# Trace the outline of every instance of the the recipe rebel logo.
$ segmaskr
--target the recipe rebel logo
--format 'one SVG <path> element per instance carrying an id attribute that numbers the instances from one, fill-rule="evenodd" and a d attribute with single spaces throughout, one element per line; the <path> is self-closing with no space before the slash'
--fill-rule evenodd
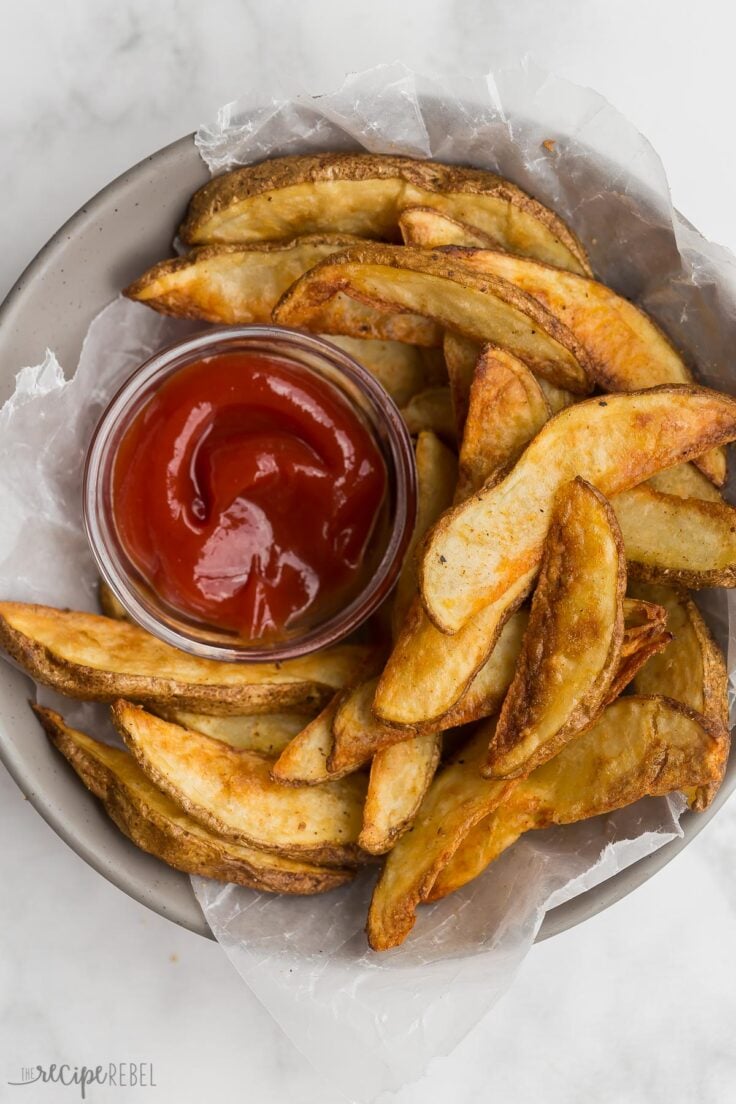
<path id="1" fill-rule="evenodd" d="M 94 1066 L 66 1064 L 34 1065 L 21 1067 L 20 1077 L 7 1081 L 8 1086 L 21 1087 L 32 1085 L 62 1086 L 77 1089 L 81 1100 L 88 1099 L 89 1090 L 101 1085 L 109 1088 L 132 1089 L 156 1088 L 153 1065 L 149 1062 L 126 1062 L 110 1062 Z"/>

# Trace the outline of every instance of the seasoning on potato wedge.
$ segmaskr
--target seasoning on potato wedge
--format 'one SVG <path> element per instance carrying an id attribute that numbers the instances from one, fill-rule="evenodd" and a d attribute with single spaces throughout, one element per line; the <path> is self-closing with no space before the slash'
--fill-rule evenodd
<path id="1" fill-rule="evenodd" d="M 556 415 L 534 439 L 510 473 L 494 485 L 487 484 L 477 495 L 442 518 L 427 541 L 420 571 L 423 605 L 434 622 L 443 632 L 454 633 L 488 604 L 499 600 L 509 588 L 530 572 L 536 572 L 555 494 L 562 484 L 579 474 L 609 497 L 646 480 L 651 475 L 736 438 L 736 400 L 701 387 L 665 386 L 638 392 L 613 394 L 576 404 Z"/>
<path id="2" fill-rule="evenodd" d="M 505 179 L 486 171 L 396 156 L 367 153 L 327 153 L 276 158 L 229 172 L 210 181 L 194 195 L 179 235 L 189 244 L 250 241 L 321 232 L 345 232 L 371 238 L 398 239 L 398 216 L 403 207 L 425 204 L 438 207 L 452 217 L 472 223 L 504 247 L 579 271 L 591 271 L 583 246 L 560 217 Z"/>
<path id="3" fill-rule="evenodd" d="M 331 697 L 335 690 L 356 679 L 376 654 L 370 647 L 344 644 L 279 664 L 234 664 L 195 657 L 169 646 L 137 626 L 98 615 L 3 601 L 0 605 L 0 644 L 30 676 L 66 695 L 83 700 L 114 701 L 122 695 L 137 701 L 220 715 L 281 711 L 316 707 Z"/>
<path id="4" fill-rule="evenodd" d="M 190 816 L 170 797 L 151 782 L 130 753 L 100 742 L 68 726 L 59 714 L 49 709 L 33 708 L 52 743 L 68 761 L 88 789 L 101 800 L 106 812 L 118 827 L 135 845 L 181 871 L 268 892 L 295 894 L 315 894 L 333 889 L 351 880 L 355 872 L 353 868 L 324 867 L 250 847 L 215 833 Z"/>

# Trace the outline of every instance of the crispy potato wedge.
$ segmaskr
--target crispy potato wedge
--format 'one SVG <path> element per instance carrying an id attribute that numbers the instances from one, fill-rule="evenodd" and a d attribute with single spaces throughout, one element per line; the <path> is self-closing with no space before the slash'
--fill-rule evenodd
<path id="1" fill-rule="evenodd" d="M 327 233 L 286 240 L 204 246 L 180 257 L 171 258 L 157 264 L 124 290 L 123 294 L 163 314 L 227 325 L 270 322 L 273 308 L 291 284 L 318 261 L 360 239 L 352 235 Z M 325 330 L 351 333 L 357 338 L 373 338 L 411 342 L 416 338 L 418 344 L 437 345 L 440 339 L 439 330 L 430 322 L 417 316 L 403 315 L 391 316 L 341 295 L 324 308 Z M 315 329 L 319 329 L 319 318 L 315 318 Z"/>
<path id="2" fill-rule="evenodd" d="M 524 293 L 507 281 L 479 273 L 447 254 L 367 242 L 336 253 L 313 267 L 291 286 L 274 309 L 274 320 L 280 324 L 314 327 L 314 320 L 324 305 L 341 292 L 372 307 L 393 313 L 405 311 L 430 318 L 442 327 L 480 341 L 488 341 L 508 349 L 538 374 L 559 386 L 582 394 L 591 390 L 592 382 L 587 370 L 587 353 L 567 328 L 542 307 L 537 299 Z M 341 332 L 325 326 L 319 327 L 325 332 Z"/>
<path id="3" fill-rule="evenodd" d="M 210 181 L 193 196 L 179 236 L 191 245 L 219 241 L 242 242 L 324 231 L 346 232 L 364 237 L 398 239 L 398 215 L 403 207 L 421 205 L 438 206 L 452 216 L 474 222 L 503 246 L 578 271 L 590 271 L 583 246 L 559 217 L 511 183 L 490 172 L 401 157 L 366 153 L 328 153 L 277 158 L 236 170 Z"/>
<path id="4" fill-rule="evenodd" d="M 641 485 L 615 496 L 611 501 L 622 531 L 630 568 L 637 578 L 676 582 L 694 588 L 717 586 L 732 587 L 736 585 L 736 509 L 723 501 L 715 502 L 664 494 L 647 485 Z"/>
<path id="5" fill-rule="evenodd" d="M 449 388 L 443 386 L 426 389 L 415 394 L 400 411 L 411 435 L 415 436 L 423 432 L 430 432 L 453 445 L 456 440 L 456 429 Z"/>
<path id="6" fill-rule="evenodd" d="M 545 397 L 534 376 L 525 365 L 510 353 L 492 346 L 484 346 L 475 368 L 459 457 L 459 468 L 456 501 L 462 502 L 482 486 L 491 475 L 507 464 L 515 462 L 528 443 L 549 419 L 551 412 Z"/>
<path id="7" fill-rule="evenodd" d="M 366 340 L 337 335 L 323 335 L 325 339 L 341 348 L 375 376 L 397 405 L 403 406 L 417 393 L 432 383 L 434 376 L 434 367 L 428 355 L 432 351 L 397 341 Z"/>
<path id="8" fill-rule="evenodd" d="M 477 342 L 448 331 L 444 335 L 443 352 L 447 368 L 452 402 L 458 428 L 458 436 L 462 439 L 471 387 L 483 346 Z M 569 391 L 558 387 L 541 377 L 535 377 L 536 381 L 543 393 L 551 414 L 556 413 L 578 400 L 578 396 Z"/>
<path id="9" fill-rule="evenodd" d="M 495 484 L 488 483 L 474 498 L 444 515 L 428 538 L 420 569 L 420 584 L 424 606 L 433 622 L 444 632 L 455 633 L 483 608 L 502 597 L 508 587 L 537 569 L 555 495 L 561 485 L 579 474 L 609 498 L 642 482 L 656 472 L 689 459 L 736 437 L 736 400 L 703 388 L 667 386 L 584 401 L 565 409 L 548 422 L 530 444 L 510 473 Z"/>
<path id="10" fill-rule="evenodd" d="M 454 218 L 431 206 L 406 207 L 399 215 L 399 226 L 404 244 L 409 247 L 431 249 L 446 246 L 474 247 L 484 249 L 503 249 L 503 243 L 500 239 L 473 226 Z"/>
<path id="11" fill-rule="evenodd" d="M 723 756 L 719 776 L 707 785 L 685 790 L 690 807 L 700 812 L 710 804 L 720 785 L 727 764 L 730 742 L 727 670 L 723 655 L 713 639 L 696 605 L 683 589 L 635 582 L 630 583 L 631 592 L 648 601 L 657 603 L 667 611 L 667 622 L 672 635 L 671 642 L 665 650 L 650 659 L 634 678 L 635 693 L 645 695 L 666 694 L 702 714 L 723 733 Z"/>
<path id="12" fill-rule="evenodd" d="M 271 768 L 271 776 L 275 782 L 291 785 L 316 785 L 343 777 L 354 769 L 350 764 L 346 769 L 331 771 L 328 766 L 328 760 L 333 744 L 333 724 L 338 707 L 342 699 L 342 694 L 337 694 L 312 721 L 307 724 L 287 745 Z"/>
<path id="13" fill-rule="evenodd" d="M 613 811 L 647 796 L 661 796 L 671 792 L 706 785 L 717 776 L 723 756 L 723 735 L 701 715 L 667 697 L 625 697 L 608 706 L 596 724 L 565 747 L 560 754 L 524 778 L 488 818 L 472 827 L 439 874 L 425 899 L 434 901 L 458 889 L 480 873 L 524 832 L 557 824 L 566 824 Z"/>
<path id="14" fill-rule="evenodd" d="M 386 723 L 376 716 L 373 705 L 378 678 L 362 684 L 357 691 L 343 695 L 334 723 L 333 761 L 344 771 L 355 770 L 381 751 L 415 736 L 436 734 L 489 716 L 497 712 L 514 675 L 527 622 L 527 610 L 520 610 L 509 618 L 501 631 L 496 645 L 455 705 L 438 718 L 411 725 Z"/>
<path id="15" fill-rule="evenodd" d="M 67 760 L 90 791 L 100 799 L 107 813 L 124 835 L 140 848 L 178 870 L 263 891 L 294 894 L 313 894 L 328 891 L 351 880 L 355 871 L 349 868 L 323 867 L 259 850 L 217 835 L 191 817 L 165 793 L 153 785 L 129 753 L 102 743 L 68 726 L 57 712 L 34 706 L 34 710 L 51 741 Z"/>
<path id="16" fill-rule="evenodd" d="M 590 485 L 579 477 L 561 489 L 556 499 L 519 662 L 495 728 L 483 772 L 488 778 L 510 778 L 524 775 L 554 756 L 598 715 L 619 665 L 624 631 L 623 603 L 626 584 L 626 564 L 622 536 L 610 503 Z"/>
<path id="17" fill-rule="evenodd" d="M 373 854 L 383 854 L 391 849 L 397 841 L 411 826 L 421 803 L 432 781 L 439 763 L 442 740 L 441 735 L 429 734 L 404 741 L 377 753 L 372 762 L 359 842 L 363 849 Z"/>
<path id="18" fill-rule="evenodd" d="M 511 781 L 489 781 L 481 777 L 479 769 L 486 754 L 490 726 L 484 725 L 465 748 L 446 766 L 439 771 L 420 807 L 411 832 L 404 834 L 389 853 L 373 894 L 368 916 L 367 929 L 368 940 L 372 950 L 384 950 L 402 943 L 414 925 L 416 906 L 426 899 L 438 873 L 445 866 L 473 826 L 488 817 L 518 783 Z"/>
<path id="19" fill-rule="evenodd" d="M 293 713 L 253 714 L 248 715 L 216 716 L 182 710 L 173 706 L 151 709 L 158 715 L 184 728 L 224 742 L 234 748 L 253 751 L 274 757 L 280 754 L 292 739 L 309 724 L 312 718 L 309 714 Z"/>
<path id="20" fill-rule="evenodd" d="M 273 308 L 281 296 L 298 277 L 328 255 L 360 240 L 354 236 L 328 233 L 287 240 L 234 244 L 209 245 L 182 256 L 167 259 L 153 266 L 122 291 L 126 297 L 146 304 L 160 313 L 221 324 L 269 323 Z"/>
<path id="21" fill-rule="evenodd" d="M 118 731 L 145 774 L 197 821 L 219 834 L 267 851 L 329 865 L 352 865 L 362 860 L 357 840 L 360 831 L 366 782 L 358 776 L 317 787 L 288 787 L 273 781 L 270 774 L 271 760 L 257 753 L 230 748 L 221 742 L 169 723 L 124 700 L 117 700 L 112 707 L 112 719 Z"/>
<path id="22" fill-rule="evenodd" d="M 341 645 L 298 659 L 277 664 L 220 662 L 190 656 L 158 640 L 137 626 L 98 615 L 22 603 L 0 602 L 0 645 L 35 680 L 80 700 L 113 701 L 124 695 L 137 701 L 218 715 L 309 710 L 320 705 L 339 688 L 357 678 L 376 653 L 368 647 Z"/>
<path id="23" fill-rule="evenodd" d="M 691 463 L 685 463 L 654 474 L 647 482 L 648 486 L 661 493 L 686 498 L 700 499 L 711 502 L 722 503 L 723 497 L 717 488 Z"/>
<path id="24" fill-rule="evenodd" d="M 394 592 L 391 616 L 394 635 L 398 632 L 417 593 L 417 576 L 416 553 L 419 543 L 441 515 L 452 503 L 457 482 L 458 466 L 456 456 L 431 431 L 421 431 L 416 442 L 415 452 L 417 473 L 417 513 L 412 537 L 406 552 L 400 576 Z"/>
<path id="25" fill-rule="evenodd" d="M 651 319 L 633 304 L 599 282 L 524 258 L 493 250 L 468 250 L 458 254 L 464 262 L 481 272 L 507 280 L 524 292 L 533 296 L 574 334 L 588 354 L 592 371 L 599 385 L 607 391 L 634 391 L 663 384 L 692 384 L 692 375 L 679 354 Z M 719 487 L 726 479 L 725 453 L 719 450 L 697 460 L 707 474 Z"/>

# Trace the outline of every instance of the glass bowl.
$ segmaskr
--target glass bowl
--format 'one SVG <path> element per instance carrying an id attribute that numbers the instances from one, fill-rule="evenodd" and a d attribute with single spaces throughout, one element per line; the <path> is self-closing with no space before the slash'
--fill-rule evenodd
<path id="1" fill-rule="evenodd" d="M 210 330 L 170 345 L 147 360 L 124 383 L 105 410 L 95 430 L 87 454 L 84 476 L 83 504 L 86 533 L 101 575 L 132 620 L 165 642 L 193 655 L 227 661 L 277 661 L 298 657 L 336 643 L 355 631 L 385 600 L 396 581 L 411 535 L 416 513 L 416 472 L 411 438 L 399 411 L 380 383 L 346 352 L 324 339 L 286 328 L 266 324 Z M 233 351 L 259 354 L 297 365 L 332 385 L 370 432 L 385 462 L 387 477 L 383 546 L 375 570 L 362 589 L 341 609 L 301 632 L 297 626 L 282 640 L 249 642 L 229 631 L 201 623 L 165 603 L 133 565 L 120 540 L 114 520 L 112 487 L 114 463 L 120 441 L 131 421 L 167 378 L 193 362 Z"/>

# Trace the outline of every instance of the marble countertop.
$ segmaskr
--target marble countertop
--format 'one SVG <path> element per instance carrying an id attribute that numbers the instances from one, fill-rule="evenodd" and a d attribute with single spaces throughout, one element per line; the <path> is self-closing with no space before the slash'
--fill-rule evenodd
<path id="1" fill-rule="evenodd" d="M 509 0 L 378 0 L 361 7 L 334 0 L 211 0 L 202 6 L 177 0 L 66 1 L 27 0 L 4 11 L 5 56 L 0 71 L 0 118 L 2 122 L 0 295 L 59 224 L 97 190 L 132 163 L 211 117 L 219 105 L 280 72 L 297 73 L 313 92 L 337 84 L 346 71 L 397 58 L 428 74 L 483 71 L 494 56 L 512 60 L 527 52 L 545 66 L 602 92 L 647 134 L 664 159 L 676 206 L 708 236 L 736 249 L 732 128 L 732 45 L 736 16 L 727 0 L 703 0 L 698 6 L 675 0 L 530 0 L 518 5 Z M 89 1101 L 248 1101 L 254 1104 L 344 1104 L 346 1099 L 311 1070 L 236 975 L 218 947 L 149 912 L 104 881 L 50 831 L 0 767 L 0 872 L 4 889 L 0 897 L 0 1101 L 78 1100 L 77 1092 L 45 1086 L 8 1088 L 24 1065 L 129 1061 L 153 1062 L 156 1089 L 88 1090 Z M 736 954 L 732 940 L 736 916 L 736 802 L 732 801 L 683 854 L 634 894 L 586 924 L 532 949 L 512 989 L 449 1058 L 437 1060 L 423 1079 L 394 1097 L 401 1104 L 502 1099 L 506 1102 L 629 1104 L 727 1104 L 736 1094 Z"/>

